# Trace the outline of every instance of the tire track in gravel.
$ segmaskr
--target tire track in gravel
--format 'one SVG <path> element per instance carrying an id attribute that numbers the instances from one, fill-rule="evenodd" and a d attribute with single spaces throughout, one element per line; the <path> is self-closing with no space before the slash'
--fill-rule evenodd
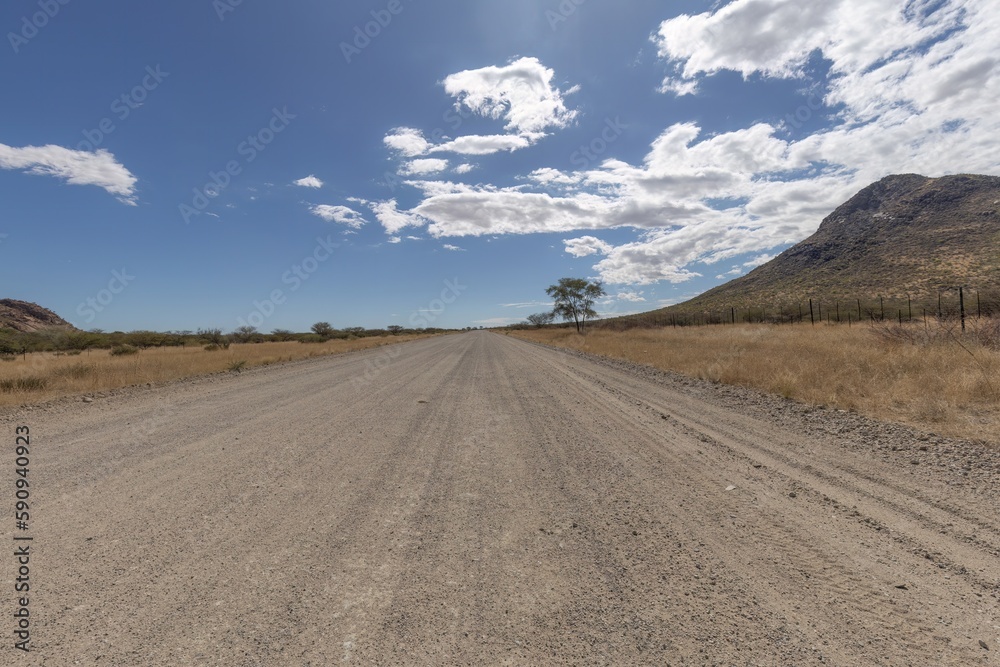
<path id="1" fill-rule="evenodd" d="M 480 331 L 358 353 L 118 393 L 89 405 L 63 402 L 0 418 L 5 425 L 28 420 L 39 442 L 36 476 L 35 649 L 25 665 L 528 665 L 543 664 L 664 665 L 991 665 L 999 638 L 996 499 L 973 488 L 949 489 L 947 472 L 888 465 L 843 436 L 803 433 L 702 388 Z"/>

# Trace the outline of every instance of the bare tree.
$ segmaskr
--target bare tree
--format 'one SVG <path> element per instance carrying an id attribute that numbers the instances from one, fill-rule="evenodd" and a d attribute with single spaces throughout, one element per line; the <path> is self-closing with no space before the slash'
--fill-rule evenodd
<path id="1" fill-rule="evenodd" d="M 540 313 L 529 315 L 527 318 L 527 322 L 535 327 L 540 328 L 553 322 L 555 318 L 555 312 L 546 312 L 544 313 Z"/>

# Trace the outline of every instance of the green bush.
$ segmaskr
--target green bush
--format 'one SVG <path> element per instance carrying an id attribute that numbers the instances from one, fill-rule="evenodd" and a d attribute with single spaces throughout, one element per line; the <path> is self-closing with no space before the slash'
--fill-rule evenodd
<path id="1" fill-rule="evenodd" d="M 119 344 L 121 345 L 116 345 L 111 348 L 110 353 L 113 356 L 121 356 L 137 354 L 140 350 L 136 347 L 128 344 Z"/>

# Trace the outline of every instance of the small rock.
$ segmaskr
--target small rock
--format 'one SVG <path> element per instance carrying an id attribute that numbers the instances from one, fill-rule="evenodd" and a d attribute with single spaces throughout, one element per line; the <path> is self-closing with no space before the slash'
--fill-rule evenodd
<path id="1" fill-rule="evenodd" d="M 789 497 L 794 499 L 795 497 L 796 499 L 797 495 L 795 492 L 790 492 L 788 495 Z"/>
<path id="2" fill-rule="evenodd" d="M 732 485 L 731 485 L 725 488 L 727 489 L 724 489 L 728 492 L 736 490 L 737 487 Z"/>
<path id="3" fill-rule="evenodd" d="M 899 584 L 901 585 L 896 585 L 895 588 L 902 590 L 909 590 L 907 585 L 905 584 Z"/>
<path id="4" fill-rule="evenodd" d="M 990 650 L 988 645 L 985 641 L 981 640 L 979 640 L 979 644 L 983 649 L 988 651 Z"/>
<path id="5" fill-rule="evenodd" d="M 83 397 L 82 400 L 82 402 L 87 403 L 91 403 L 93 402 L 93 398 L 89 397 Z"/>

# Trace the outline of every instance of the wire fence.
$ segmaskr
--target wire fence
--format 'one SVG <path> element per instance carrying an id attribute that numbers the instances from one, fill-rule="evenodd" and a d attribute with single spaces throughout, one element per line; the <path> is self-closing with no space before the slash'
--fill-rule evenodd
<path id="1" fill-rule="evenodd" d="M 869 297 L 849 299 L 806 297 L 793 302 L 753 305 L 737 305 L 700 309 L 685 308 L 623 317 L 596 322 L 594 326 L 614 330 L 646 328 L 750 324 L 836 324 L 851 326 L 861 323 L 879 323 L 892 322 L 905 323 L 937 321 L 954 321 L 964 327 L 969 320 L 1000 317 L 1000 292 L 959 287 L 927 295 L 900 297 Z"/>

